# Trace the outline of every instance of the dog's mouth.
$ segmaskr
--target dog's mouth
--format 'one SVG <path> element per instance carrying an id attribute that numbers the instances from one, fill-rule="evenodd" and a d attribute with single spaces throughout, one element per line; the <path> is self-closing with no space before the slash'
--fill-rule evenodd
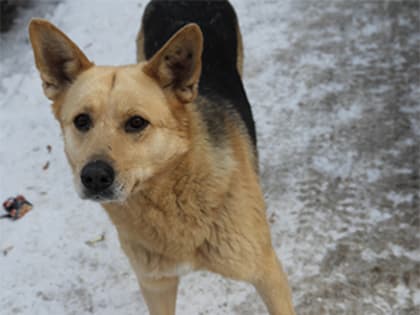
<path id="1" fill-rule="evenodd" d="M 86 200 L 90 200 L 96 202 L 102 203 L 119 202 L 123 202 L 123 197 L 124 185 L 121 185 L 117 187 L 119 188 L 114 187 L 110 187 L 110 188 L 100 192 L 93 192 L 86 189 L 83 189 L 83 190 L 80 195 L 81 198 Z"/>
<path id="2" fill-rule="evenodd" d="M 113 200 L 115 199 L 114 194 L 110 193 L 103 192 L 94 194 L 87 192 L 86 193 L 85 191 L 84 196 L 82 196 L 82 199 L 85 199 L 101 203 L 114 201 Z"/>

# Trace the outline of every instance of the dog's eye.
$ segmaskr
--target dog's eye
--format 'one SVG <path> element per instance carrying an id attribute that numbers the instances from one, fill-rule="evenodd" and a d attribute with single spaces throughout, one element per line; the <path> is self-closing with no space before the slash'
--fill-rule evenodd
<path id="1" fill-rule="evenodd" d="M 149 123 L 148 121 L 139 116 L 134 116 L 130 118 L 129 118 L 125 124 L 125 131 L 130 133 L 131 132 L 138 132 L 144 129 Z"/>
<path id="2" fill-rule="evenodd" d="M 90 116 L 87 114 L 80 114 L 76 116 L 73 121 L 75 126 L 78 130 L 86 132 L 87 131 L 91 128 L 92 122 Z"/>

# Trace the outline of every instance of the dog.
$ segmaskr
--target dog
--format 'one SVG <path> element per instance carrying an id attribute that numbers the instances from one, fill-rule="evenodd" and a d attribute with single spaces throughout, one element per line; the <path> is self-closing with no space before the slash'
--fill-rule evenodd
<path id="1" fill-rule="evenodd" d="M 34 19 L 30 22 L 29 31 L 36 66 L 40 74 L 44 93 L 52 102 L 53 112 L 61 127 L 66 155 L 72 170 L 76 189 L 81 198 L 93 200 L 100 203 L 117 229 L 120 243 L 136 274 L 142 293 L 151 315 L 175 315 L 177 289 L 179 278 L 186 273 L 195 270 L 207 270 L 229 278 L 248 282 L 256 288 L 271 315 L 294 315 L 291 296 L 286 276 L 272 246 L 259 177 L 255 127 L 250 106 L 242 83 L 243 51 L 241 35 L 235 11 L 228 1 L 151 1 L 146 7 L 137 41 L 137 64 L 121 66 L 95 66 L 64 33 L 46 20 Z"/>

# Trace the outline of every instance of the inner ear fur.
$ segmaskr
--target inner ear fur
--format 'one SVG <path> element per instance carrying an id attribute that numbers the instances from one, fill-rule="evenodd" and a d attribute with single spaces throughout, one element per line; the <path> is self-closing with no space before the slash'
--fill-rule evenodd
<path id="1" fill-rule="evenodd" d="M 89 68 L 93 65 L 73 41 L 70 40 L 67 36 L 51 23 L 42 19 L 34 19 L 30 22 L 29 29 L 29 33 L 35 59 L 36 67 L 40 73 L 43 84 L 44 93 L 49 99 L 54 100 L 74 81 L 79 74 Z"/>
<path id="2" fill-rule="evenodd" d="M 170 89 L 182 103 L 192 102 L 198 94 L 198 84 L 201 72 L 201 58 L 203 47 L 203 36 L 198 24 L 191 23 L 186 25 L 176 32 L 165 44 L 146 64 L 143 69 L 144 72 L 155 79 L 163 89 Z"/>

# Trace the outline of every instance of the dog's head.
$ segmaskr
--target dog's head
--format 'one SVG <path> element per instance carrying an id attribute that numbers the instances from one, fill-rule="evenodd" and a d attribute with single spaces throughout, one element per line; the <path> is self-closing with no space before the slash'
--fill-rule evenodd
<path id="1" fill-rule="evenodd" d="M 53 103 L 53 111 L 61 126 L 65 143 L 65 151 L 73 171 L 76 188 L 82 198 L 97 200 L 101 202 L 123 201 L 138 190 L 144 182 L 161 173 L 171 165 L 179 160 L 190 148 L 190 135 L 188 114 L 184 105 L 193 101 L 197 95 L 199 78 L 201 70 L 201 58 L 203 42 L 201 31 L 196 24 L 188 24 L 178 31 L 150 60 L 134 65 L 113 67 L 95 66 L 69 38 L 54 26 L 45 20 L 35 19 L 30 23 L 29 31 L 36 64 L 41 76 L 44 93 Z"/>

